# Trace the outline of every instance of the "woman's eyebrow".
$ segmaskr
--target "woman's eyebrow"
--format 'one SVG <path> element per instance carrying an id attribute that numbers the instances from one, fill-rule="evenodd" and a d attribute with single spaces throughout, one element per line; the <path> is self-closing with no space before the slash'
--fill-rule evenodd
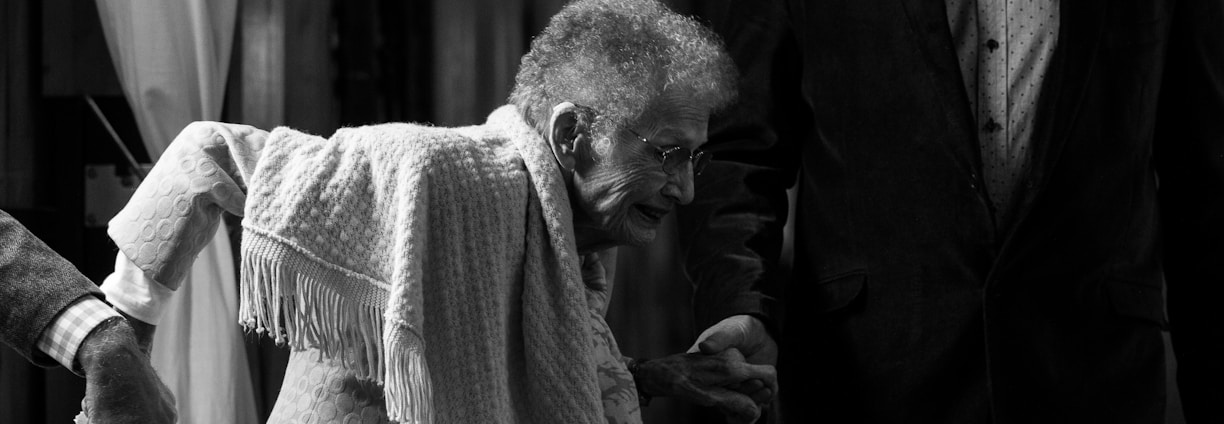
<path id="1" fill-rule="evenodd" d="M 683 143 L 685 139 L 684 135 L 678 131 L 670 128 L 667 128 L 660 131 L 650 138 L 650 140 L 655 141 L 659 147 L 686 147 Z"/>

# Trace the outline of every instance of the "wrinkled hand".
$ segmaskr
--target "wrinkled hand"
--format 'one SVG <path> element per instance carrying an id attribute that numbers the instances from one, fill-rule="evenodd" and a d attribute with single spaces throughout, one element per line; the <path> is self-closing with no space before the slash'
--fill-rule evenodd
<path id="1" fill-rule="evenodd" d="M 776 389 L 776 373 L 773 365 L 758 365 L 747 363 L 738 350 L 731 348 L 714 355 L 698 353 L 684 353 L 646 361 L 639 365 L 635 380 L 640 390 L 655 396 L 673 396 L 704 406 L 713 406 L 726 415 L 729 423 L 752 423 L 761 415 L 761 404 L 769 403 Z"/>
<path id="2" fill-rule="evenodd" d="M 156 327 L 155 325 L 147 323 L 139 319 L 132 316 L 120 309 L 116 308 L 115 311 L 125 318 L 134 332 L 137 344 L 143 354 L 147 357 L 151 355 L 151 346 Z"/>
<path id="3" fill-rule="evenodd" d="M 736 315 L 727 318 L 708 328 L 700 334 L 688 353 L 701 353 L 709 355 L 717 355 L 732 350 L 743 354 L 740 360 L 746 360 L 749 364 L 776 366 L 778 353 L 778 347 L 760 320 L 749 315 Z M 759 408 L 765 408 L 778 392 L 776 379 L 769 380 L 752 380 L 740 385 L 728 386 L 734 390 L 746 394 L 754 400 Z"/>
<path id="4" fill-rule="evenodd" d="M 147 355 L 141 351 L 132 328 L 126 321 L 114 320 L 103 324 L 92 332 L 83 342 L 77 354 L 77 359 L 83 368 L 86 379 L 86 394 L 82 404 L 83 413 L 91 423 L 103 424 L 118 423 L 174 423 L 176 419 L 175 400 L 173 395 L 155 374 Z"/>
<path id="5" fill-rule="evenodd" d="M 749 363 L 761 365 L 769 365 L 776 366 L 777 362 L 778 348 L 776 343 L 768 333 L 763 323 L 758 319 L 749 315 L 736 315 L 727 318 L 708 328 L 701 333 L 694 344 L 688 351 L 690 353 L 699 352 L 707 354 L 716 354 L 733 347 L 741 352 Z"/>

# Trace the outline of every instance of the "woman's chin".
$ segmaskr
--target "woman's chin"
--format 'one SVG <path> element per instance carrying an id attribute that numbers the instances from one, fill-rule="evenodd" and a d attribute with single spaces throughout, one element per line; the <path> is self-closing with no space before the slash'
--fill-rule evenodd
<path id="1" fill-rule="evenodd" d="M 643 246 L 651 243 L 656 237 L 657 231 L 655 227 L 644 228 L 640 226 L 636 226 L 639 228 L 631 228 L 624 232 L 621 242 L 625 245 L 634 246 Z"/>

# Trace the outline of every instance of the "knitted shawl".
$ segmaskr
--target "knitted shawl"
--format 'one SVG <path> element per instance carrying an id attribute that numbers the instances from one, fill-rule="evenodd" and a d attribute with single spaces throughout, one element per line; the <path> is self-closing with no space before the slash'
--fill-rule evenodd
<path id="1" fill-rule="evenodd" d="M 485 125 L 450 129 L 406 124 L 389 124 L 343 129 L 327 140 L 281 127 L 271 133 L 250 181 L 243 225 L 240 322 L 296 347 L 316 346 L 329 357 L 383 385 L 390 419 L 405 422 L 524 422 L 591 423 L 604 421 L 585 291 L 581 276 L 566 188 L 545 141 L 508 105 L 494 112 Z"/>
<path id="2" fill-rule="evenodd" d="M 149 278 L 171 290 L 179 287 L 198 254 L 216 231 L 222 210 L 244 216 L 241 322 L 297 349 L 319 348 L 337 363 L 383 385 L 390 418 L 403 422 L 594 422 L 627 423 L 640 423 L 636 389 L 603 316 L 612 287 L 600 272 L 580 272 L 566 192 L 552 155 L 540 137 L 512 107 L 502 107 L 482 126 L 448 129 L 400 124 L 344 129 L 328 140 L 285 129 L 269 133 L 249 126 L 214 122 L 192 122 L 176 137 L 121 212 L 109 222 L 108 233 L 126 257 Z M 597 257 L 588 254 L 583 271 L 602 270 Z M 120 301 L 132 287 L 116 284 L 109 293 Z"/>

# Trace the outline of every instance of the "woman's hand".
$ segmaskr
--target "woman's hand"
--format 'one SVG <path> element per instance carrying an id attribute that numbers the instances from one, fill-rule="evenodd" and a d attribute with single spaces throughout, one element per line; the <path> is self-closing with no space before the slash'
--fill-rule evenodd
<path id="1" fill-rule="evenodd" d="M 634 376 L 639 392 L 652 396 L 669 396 L 684 399 L 699 405 L 715 407 L 726 415 L 729 423 L 753 423 L 761 414 L 761 407 L 769 403 L 776 392 L 776 371 L 772 365 L 749 364 L 736 348 L 730 348 L 713 355 L 698 353 L 685 353 L 644 361 L 637 366 Z"/>

